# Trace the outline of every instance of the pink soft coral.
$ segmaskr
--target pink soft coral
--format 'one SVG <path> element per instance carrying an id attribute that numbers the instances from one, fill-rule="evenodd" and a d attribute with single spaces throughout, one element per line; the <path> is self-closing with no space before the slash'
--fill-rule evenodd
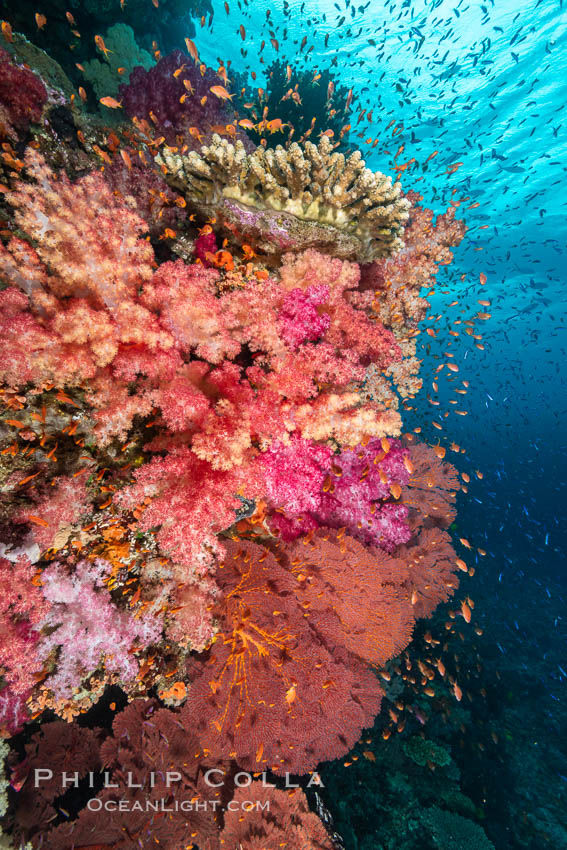
<path id="1" fill-rule="evenodd" d="M 47 493 L 34 505 L 20 510 L 14 517 L 15 522 L 28 522 L 30 516 L 36 517 L 48 524 L 46 525 L 31 522 L 31 536 L 34 542 L 44 551 L 51 547 L 58 532 L 66 525 L 70 526 L 78 521 L 90 509 L 91 501 L 83 478 L 62 476 L 58 479 L 54 479 Z"/>
<path id="2" fill-rule="evenodd" d="M 38 644 L 40 623 L 49 611 L 50 605 L 43 597 L 38 585 L 32 581 L 37 571 L 26 556 L 21 556 L 14 562 L 0 557 L 0 664 L 4 669 L 4 675 L 14 695 L 26 694 L 35 684 L 34 674 L 41 670 L 41 655 L 38 651 Z"/>
<path id="3" fill-rule="evenodd" d="M 158 641 L 161 637 L 162 623 L 155 617 L 136 618 L 125 611 L 120 611 L 111 601 L 109 591 L 101 588 L 104 577 L 111 571 L 111 565 L 99 558 L 96 562 L 80 561 L 71 573 L 60 563 L 51 564 L 42 574 L 43 595 L 52 605 L 42 624 L 50 630 L 41 639 L 40 650 L 45 656 L 58 647 L 65 647 L 60 654 L 56 669 L 45 681 L 45 686 L 51 689 L 57 699 L 69 698 L 85 677 L 95 671 L 103 661 L 107 671 L 116 673 L 122 682 L 132 681 L 138 671 L 138 665 L 130 650 L 136 644 L 141 648 Z"/>
<path id="4" fill-rule="evenodd" d="M 240 351 L 240 345 L 229 333 L 221 308 L 221 302 L 216 296 L 215 282 L 219 279 L 219 273 L 200 264 L 187 265 L 181 260 L 162 264 L 144 288 L 141 301 L 151 310 L 160 313 L 162 323 L 176 339 L 181 349 L 187 353 L 195 351 L 196 355 L 212 363 L 220 363 L 226 357 L 233 358 Z"/>
<path id="5" fill-rule="evenodd" d="M 327 314 L 318 312 L 317 307 L 327 301 L 329 296 L 329 287 L 324 285 L 318 286 L 310 286 L 304 291 L 298 288 L 293 290 L 287 294 L 283 302 L 279 316 L 280 333 L 285 342 L 292 350 L 297 348 L 302 342 L 318 340 L 329 329 L 330 319 Z"/>

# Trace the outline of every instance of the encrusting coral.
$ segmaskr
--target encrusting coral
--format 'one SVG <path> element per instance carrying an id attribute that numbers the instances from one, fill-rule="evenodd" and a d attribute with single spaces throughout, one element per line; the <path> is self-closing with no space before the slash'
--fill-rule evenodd
<path id="1" fill-rule="evenodd" d="M 318 146 L 308 141 L 303 147 L 293 142 L 287 150 L 280 146 L 273 150 L 259 147 L 250 155 L 238 140 L 235 145 L 215 134 L 211 144 L 183 155 L 165 147 L 156 158 L 169 182 L 182 190 L 199 209 L 219 215 L 227 230 L 236 230 L 240 236 L 268 255 L 314 248 L 338 257 L 366 262 L 394 253 L 402 247 L 403 226 L 408 217 L 409 203 L 401 194 L 401 186 L 384 175 L 366 168 L 360 152 L 356 151 L 346 159 L 342 153 L 334 152 L 329 136 L 323 135 Z"/>

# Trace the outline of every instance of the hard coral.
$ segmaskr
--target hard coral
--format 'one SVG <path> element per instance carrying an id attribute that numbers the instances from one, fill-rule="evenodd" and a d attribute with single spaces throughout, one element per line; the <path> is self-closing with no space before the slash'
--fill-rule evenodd
<path id="1" fill-rule="evenodd" d="M 249 156 L 239 140 L 235 145 L 214 134 L 212 143 L 184 156 L 166 147 L 157 157 L 169 183 L 187 192 L 188 200 L 208 214 L 214 214 L 220 222 L 269 255 L 279 256 L 286 251 L 313 247 L 335 256 L 369 262 L 377 257 L 388 256 L 402 248 L 401 238 L 409 204 L 402 196 L 399 184 L 393 184 L 390 178 L 366 168 L 360 152 L 356 151 L 346 161 L 343 154 L 333 152 L 329 136 L 322 136 L 318 146 L 308 141 L 303 148 L 294 142 L 287 151 L 279 145 L 274 151 L 258 148 Z"/>

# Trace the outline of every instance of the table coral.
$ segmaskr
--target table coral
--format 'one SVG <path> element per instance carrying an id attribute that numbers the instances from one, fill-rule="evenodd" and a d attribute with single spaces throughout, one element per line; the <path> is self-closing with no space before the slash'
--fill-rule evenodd
<path id="1" fill-rule="evenodd" d="M 343 154 L 334 152 L 328 136 L 323 135 L 317 147 L 309 141 L 302 147 L 293 142 L 287 150 L 279 146 L 274 151 L 258 148 L 250 156 L 241 141 L 234 144 L 213 134 L 212 143 L 184 156 L 165 147 L 157 158 L 168 181 L 185 191 L 190 201 L 203 210 L 221 217 L 228 228 L 235 227 L 241 237 L 269 255 L 277 255 L 290 250 L 299 251 L 311 247 L 339 257 L 368 262 L 377 257 L 388 256 L 402 248 L 403 227 L 408 216 L 409 202 L 402 197 L 400 186 L 384 175 L 366 168 L 360 152 L 356 151 L 346 160 Z"/>

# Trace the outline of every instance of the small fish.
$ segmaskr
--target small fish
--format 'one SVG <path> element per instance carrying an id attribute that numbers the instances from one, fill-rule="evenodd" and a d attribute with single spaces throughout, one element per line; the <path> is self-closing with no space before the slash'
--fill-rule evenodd
<path id="1" fill-rule="evenodd" d="M 105 57 L 107 57 L 109 53 L 113 53 L 106 46 L 103 39 L 100 35 L 95 35 L 94 40 L 97 47 L 100 51 L 104 53 Z"/>
<path id="2" fill-rule="evenodd" d="M 38 30 L 41 30 L 46 25 L 47 21 L 47 19 L 45 15 L 40 13 L 36 13 L 35 15 L 35 19 Z"/>
<path id="3" fill-rule="evenodd" d="M 114 98 L 109 96 L 107 96 L 100 99 L 100 103 L 108 108 L 116 109 L 118 108 L 122 108 L 122 103 L 118 101 Z"/>
<path id="4" fill-rule="evenodd" d="M 216 85 L 209 89 L 214 95 L 220 99 L 224 100 L 228 99 L 231 100 L 234 95 L 229 93 L 224 86 Z"/>
<path id="5" fill-rule="evenodd" d="M 294 683 L 286 692 L 285 699 L 290 709 L 297 696 L 296 687 Z"/>
<path id="6" fill-rule="evenodd" d="M 2 21 L 1 25 L 2 33 L 6 41 L 11 42 L 13 41 L 13 33 L 11 25 L 7 21 Z"/>
<path id="7" fill-rule="evenodd" d="M 274 120 L 266 122 L 266 127 L 270 133 L 281 132 L 284 127 L 288 126 L 287 124 L 283 124 L 280 118 Z"/>
<path id="8" fill-rule="evenodd" d="M 30 515 L 26 518 L 32 523 L 42 527 L 48 527 L 49 523 L 43 519 L 37 516 L 33 515 Z"/>
<path id="9" fill-rule="evenodd" d="M 87 100 L 87 94 L 85 90 L 81 85 L 78 89 L 78 91 L 79 95 L 83 101 L 84 102 L 88 101 Z"/>
<path id="10" fill-rule="evenodd" d="M 65 12 L 67 20 L 71 26 L 76 26 L 76 22 L 73 15 L 69 11 Z"/>
<path id="11" fill-rule="evenodd" d="M 199 57 L 197 49 L 193 41 L 189 38 L 185 38 L 185 42 L 190 56 L 194 59 L 195 63 L 199 62 Z"/>
<path id="12" fill-rule="evenodd" d="M 244 26 L 241 24 L 239 28 L 239 30 L 242 40 L 245 41 L 246 37 L 246 32 Z"/>

